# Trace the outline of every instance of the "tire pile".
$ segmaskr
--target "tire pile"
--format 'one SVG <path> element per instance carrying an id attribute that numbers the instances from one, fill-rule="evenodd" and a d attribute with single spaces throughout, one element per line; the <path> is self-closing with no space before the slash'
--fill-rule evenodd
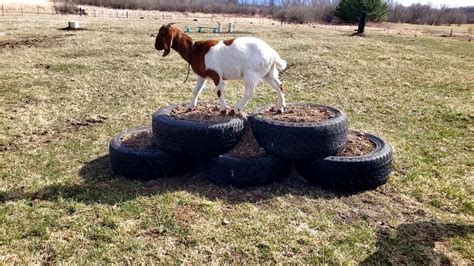
<path id="1" fill-rule="evenodd" d="M 322 122 L 288 122 L 275 120 L 264 117 L 261 113 L 272 108 L 267 106 L 256 109 L 248 118 L 251 129 L 259 146 L 265 150 L 264 154 L 246 157 L 232 155 L 229 151 L 238 144 L 245 131 L 246 122 L 243 118 L 233 117 L 226 122 L 210 123 L 176 119 L 170 114 L 177 105 L 165 107 L 153 114 L 151 127 L 132 128 L 122 132 L 109 142 L 109 152 L 113 171 L 129 178 L 146 180 L 185 174 L 198 168 L 211 182 L 224 185 L 233 185 L 239 187 L 259 186 L 277 181 L 288 176 L 292 167 L 311 184 L 335 190 L 356 191 L 371 189 L 383 184 L 387 181 L 392 165 L 392 149 L 389 144 L 377 136 L 365 133 L 365 137 L 374 145 L 374 150 L 368 154 L 349 157 L 336 155 L 345 147 L 348 131 L 348 119 L 345 113 L 332 107 L 306 103 L 294 103 L 290 105 L 326 108 L 336 115 Z M 135 134 L 147 134 L 152 143 L 139 148 L 128 145 L 124 140 Z"/>

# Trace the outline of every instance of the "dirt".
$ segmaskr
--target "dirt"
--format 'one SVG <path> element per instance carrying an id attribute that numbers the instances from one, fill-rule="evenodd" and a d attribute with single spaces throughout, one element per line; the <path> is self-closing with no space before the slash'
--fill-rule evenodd
<path id="1" fill-rule="evenodd" d="M 362 156 L 368 154 L 374 150 L 375 148 L 375 144 L 368 139 L 365 135 L 365 134 L 357 132 L 351 132 L 353 133 L 349 133 L 347 137 L 347 141 L 344 148 L 341 152 L 337 153 L 337 156 L 344 157 Z"/>
<path id="2" fill-rule="evenodd" d="M 104 116 L 100 115 L 95 115 L 97 116 L 90 117 L 84 120 L 74 120 L 66 119 L 66 125 L 59 126 L 55 128 L 40 128 L 14 135 L 12 139 L 6 143 L 0 144 L 0 151 L 15 151 L 19 149 L 23 146 L 27 144 L 38 143 L 50 143 L 57 140 L 62 138 L 66 134 L 79 131 L 90 127 L 100 125 L 106 122 L 108 118 Z M 10 112 L 16 113 L 18 112 L 15 108 Z M 24 102 L 28 103 L 32 101 L 31 99 L 28 99 Z M 13 115 L 9 119 L 14 120 L 16 119 Z M 32 102 L 35 102 L 34 98 Z"/>
<path id="3" fill-rule="evenodd" d="M 127 136 L 122 139 L 122 143 L 136 150 L 148 150 L 153 149 L 157 146 L 152 142 L 152 132 L 150 131 L 143 131 L 138 133 Z"/>
<path id="4" fill-rule="evenodd" d="M 253 133 L 250 127 L 251 126 L 246 126 L 244 135 L 242 137 L 238 144 L 232 150 L 228 152 L 228 155 L 230 155 L 234 157 L 254 157 L 259 156 L 265 154 L 265 153 L 264 149 L 259 146 L 258 143 L 254 137 Z"/>
<path id="5" fill-rule="evenodd" d="M 285 109 L 284 113 L 278 113 L 270 109 L 259 114 L 268 119 L 289 122 L 321 122 L 332 118 L 336 116 L 334 112 L 328 109 L 322 107 L 316 106 L 289 105 Z"/>
<path id="6" fill-rule="evenodd" d="M 52 43 L 56 41 L 61 38 L 63 37 L 59 36 L 36 36 L 38 37 L 21 38 L 17 39 L 5 40 L 0 41 L 0 48 L 12 48 L 29 47 L 27 48 L 36 47 L 49 47 L 51 43 Z"/>
<path id="7" fill-rule="evenodd" d="M 197 105 L 193 110 L 189 111 L 187 105 L 180 105 L 176 107 L 171 111 L 170 115 L 174 118 L 181 120 L 187 120 L 199 122 L 212 123 L 224 123 L 229 121 L 233 118 L 230 116 L 221 114 L 219 106 L 213 104 L 203 103 Z"/>
<path id="8" fill-rule="evenodd" d="M 105 122 L 108 118 L 100 115 L 97 116 L 88 118 L 82 121 L 73 121 L 67 120 L 68 123 L 69 121 L 70 126 L 71 126 L 77 129 L 77 128 L 90 126 L 96 124 L 101 124 Z"/>

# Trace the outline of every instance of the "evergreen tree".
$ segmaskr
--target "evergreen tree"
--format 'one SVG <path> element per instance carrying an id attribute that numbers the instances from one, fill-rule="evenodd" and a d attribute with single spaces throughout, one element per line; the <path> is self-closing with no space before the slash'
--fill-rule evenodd
<path id="1" fill-rule="evenodd" d="M 377 22 L 384 21 L 387 17 L 389 10 L 388 4 L 383 0 L 341 0 L 338 5 L 335 11 L 335 15 L 343 21 L 349 22 L 353 22 L 357 21 L 361 11 L 367 11 L 367 20 Z"/>

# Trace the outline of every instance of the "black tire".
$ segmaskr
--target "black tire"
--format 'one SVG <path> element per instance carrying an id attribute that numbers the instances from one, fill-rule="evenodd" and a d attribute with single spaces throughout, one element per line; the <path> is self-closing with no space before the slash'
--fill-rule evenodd
<path id="1" fill-rule="evenodd" d="M 372 153 L 362 156 L 350 157 L 330 156 L 326 158 L 312 161 L 298 162 L 295 165 L 296 171 L 302 176 L 311 184 L 335 190 L 356 191 L 371 189 L 386 183 L 391 172 L 392 168 L 392 160 L 393 154 L 391 146 L 381 138 L 370 134 L 364 133 L 370 141 L 374 143 L 376 147 Z"/>
<path id="2" fill-rule="evenodd" d="M 258 114 L 265 110 L 269 110 L 271 106 L 260 107 L 254 111 L 250 119 L 252 127 L 255 137 L 260 145 L 264 148 L 267 153 L 280 158 L 297 160 L 306 159 L 323 158 L 335 154 L 342 149 L 347 139 L 348 118 L 344 112 L 331 107 L 316 104 L 306 103 L 291 103 L 290 105 L 306 105 L 326 108 L 336 113 L 336 117 L 330 119 L 326 121 L 318 123 L 314 122 L 308 123 L 287 122 L 267 119 Z"/>
<path id="3" fill-rule="evenodd" d="M 159 148 L 137 150 L 123 143 L 122 140 L 127 136 L 144 131 L 151 131 L 151 127 L 139 127 L 128 129 L 120 133 L 111 140 L 109 144 L 109 150 L 111 165 L 113 171 L 124 176 L 125 177 L 134 179 L 149 180 L 155 178 L 171 177 L 177 175 L 183 174 L 192 169 L 194 165 L 194 160 L 186 157 L 180 157 L 167 152 Z"/>
<path id="4" fill-rule="evenodd" d="M 265 185 L 283 179 L 289 175 L 291 168 L 291 163 L 287 161 L 283 161 L 279 159 L 266 154 L 262 156 L 250 157 L 234 157 L 227 154 L 208 159 L 205 170 L 206 177 L 213 183 L 221 185 L 232 185 L 238 187 L 248 187 Z"/>
<path id="5" fill-rule="evenodd" d="M 173 105 L 161 109 L 153 114 L 152 124 L 154 139 L 155 143 L 162 149 L 173 153 L 186 155 L 199 156 L 214 156 L 223 154 L 232 149 L 237 144 L 244 132 L 244 119 L 236 117 L 225 123 L 202 123 L 193 121 L 179 120 L 174 118 L 169 115 L 172 110 L 179 105 Z"/>

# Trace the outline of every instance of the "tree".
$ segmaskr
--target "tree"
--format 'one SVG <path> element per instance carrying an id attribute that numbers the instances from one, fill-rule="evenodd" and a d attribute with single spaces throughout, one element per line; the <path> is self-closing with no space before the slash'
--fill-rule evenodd
<path id="1" fill-rule="evenodd" d="M 348 22 L 353 22 L 357 21 L 361 11 L 366 11 L 368 20 L 377 22 L 384 21 L 387 17 L 389 10 L 389 6 L 385 1 L 381 0 L 341 0 L 336 8 L 335 15 L 342 20 Z"/>

